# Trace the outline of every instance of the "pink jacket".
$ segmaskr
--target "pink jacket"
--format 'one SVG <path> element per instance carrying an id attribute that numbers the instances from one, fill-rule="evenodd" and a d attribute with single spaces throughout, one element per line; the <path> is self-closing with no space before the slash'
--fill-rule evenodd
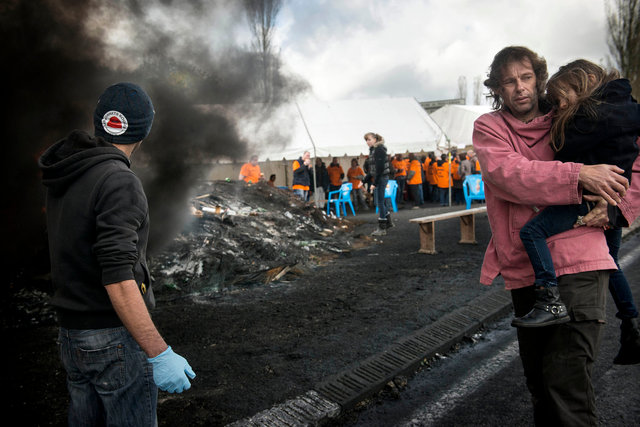
<path id="1" fill-rule="evenodd" d="M 554 155 L 549 143 L 550 114 L 539 117 L 528 123 L 521 122 L 507 112 L 497 111 L 480 116 L 474 124 L 473 143 L 481 165 L 492 237 L 486 251 L 482 268 L 480 282 L 489 286 L 499 274 L 504 278 L 507 289 L 514 289 L 532 285 L 534 281 L 533 269 L 518 235 L 522 226 L 535 215 L 536 209 L 551 205 L 580 204 L 582 195 L 578 183 L 578 175 L 582 165 L 577 163 L 553 161 Z M 548 241 L 557 276 L 587 271 L 617 269 L 610 255 L 602 230 L 595 228 L 581 227 L 550 237 Z M 634 163 L 634 176 L 630 190 L 620 206 L 623 214 L 630 224 L 640 213 L 640 158 Z"/>

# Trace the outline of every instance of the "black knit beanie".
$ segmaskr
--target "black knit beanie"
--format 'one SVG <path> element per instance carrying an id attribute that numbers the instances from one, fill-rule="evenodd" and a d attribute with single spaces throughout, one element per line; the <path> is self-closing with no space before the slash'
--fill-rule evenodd
<path id="1" fill-rule="evenodd" d="M 106 141 L 117 144 L 131 144 L 143 140 L 150 132 L 155 112 L 151 100 L 141 87 L 132 83 L 119 83 L 108 87 L 98 100 L 94 115 L 94 122 L 95 136 L 103 137 Z"/>

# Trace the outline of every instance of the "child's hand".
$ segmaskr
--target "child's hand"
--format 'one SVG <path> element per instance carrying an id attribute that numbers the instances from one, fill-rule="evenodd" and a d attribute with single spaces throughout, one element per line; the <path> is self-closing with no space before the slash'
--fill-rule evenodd
<path id="1" fill-rule="evenodd" d="M 607 202 L 603 197 L 591 195 L 586 195 L 582 198 L 588 201 L 597 202 L 596 206 L 592 209 L 583 217 L 578 219 L 575 225 L 574 223 L 574 228 L 585 226 L 601 228 L 606 226 L 609 221 L 607 210 Z"/>

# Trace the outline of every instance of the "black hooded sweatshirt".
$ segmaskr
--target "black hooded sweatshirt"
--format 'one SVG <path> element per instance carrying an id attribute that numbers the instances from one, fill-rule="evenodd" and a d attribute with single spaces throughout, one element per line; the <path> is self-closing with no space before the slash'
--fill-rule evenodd
<path id="1" fill-rule="evenodd" d="M 602 164 L 612 164 L 624 169 L 623 175 L 631 182 L 632 166 L 638 155 L 637 139 L 640 135 L 640 105 L 632 98 L 629 79 L 617 79 L 609 82 L 595 91 L 601 103 L 596 106 L 596 119 L 592 118 L 587 115 L 583 108 L 579 108 L 577 112 L 565 130 L 565 143 L 561 150 L 556 153 L 556 159 L 565 162 L 576 162 L 589 165 Z"/>
<path id="2" fill-rule="evenodd" d="M 141 182 L 131 170 L 129 160 L 123 152 L 101 138 L 95 138 L 82 131 L 75 131 L 46 150 L 38 161 L 43 175 L 43 182 L 47 189 L 46 210 L 52 280 L 55 291 L 51 304 L 56 308 L 60 326 L 70 329 L 96 329 L 123 326 L 114 310 L 104 286 L 127 280 L 135 280 L 149 309 L 154 303 L 149 274 L 145 258 L 149 227 L 148 204 Z"/>

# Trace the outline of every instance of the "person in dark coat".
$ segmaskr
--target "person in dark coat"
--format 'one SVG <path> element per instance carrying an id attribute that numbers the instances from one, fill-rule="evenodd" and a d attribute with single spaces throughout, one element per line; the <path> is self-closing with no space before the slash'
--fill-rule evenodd
<path id="1" fill-rule="evenodd" d="M 378 211 L 379 216 L 378 221 L 378 227 L 371 235 L 378 236 L 386 235 L 386 230 L 393 226 L 388 208 L 384 197 L 386 188 L 389 178 L 390 169 L 388 156 L 383 137 L 375 133 L 369 132 L 364 135 L 364 139 L 369 147 L 368 168 L 368 174 L 365 179 L 371 182 L 370 188 L 374 191 L 375 201 Z"/>

